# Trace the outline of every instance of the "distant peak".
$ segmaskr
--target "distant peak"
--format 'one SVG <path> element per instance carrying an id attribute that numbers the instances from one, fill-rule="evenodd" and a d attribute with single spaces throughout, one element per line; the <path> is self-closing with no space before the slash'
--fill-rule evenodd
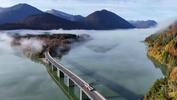
<path id="1" fill-rule="evenodd" d="M 95 12 L 106 13 L 111 13 L 109 12 L 113 13 L 112 12 L 105 9 L 100 10 L 102 11 L 97 11 Z"/>
<path id="2" fill-rule="evenodd" d="M 29 5 L 26 3 L 20 3 L 18 4 L 25 5 Z"/>
<path id="3" fill-rule="evenodd" d="M 109 10 L 103 9 L 100 11 L 107 11 Z"/>
<path id="4" fill-rule="evenodd" d="M 16 5 L 24 5 L 29 6 L 29 4 L 25 3 L 20 3 Z"/>
<path id="5" fill-rule="evenodd" d="M 55 9 L 51 9 L 51 11 L 57 11 Z"/>

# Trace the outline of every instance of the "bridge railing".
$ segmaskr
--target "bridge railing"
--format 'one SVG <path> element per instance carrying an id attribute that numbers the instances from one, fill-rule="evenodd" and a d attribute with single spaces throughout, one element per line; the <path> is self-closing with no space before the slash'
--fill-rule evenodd
<path id="1" fill-rule="evenodd" d="M 75 81 L 72 78 L 70 78 L 79 88 L 82 89 L 82 91 L 84 91 L 85 94 L 87 95 L 91 100 L 95 100 L 87 93 L 87 91 L 84 90 L 85 86 L 84 86 L 84 83 L 86 83 L 85 81 L 72 72 L 71 71 L 55 60 L 53 59 L 53 57 L 51 57 L 51 55 L 49 54 L 49 50 L 48 49 L 45 51 L 45 57 L 49 60 L 49 58 L 46 56 L 46 52 L 47 54 L 50 57 L 50 59 L 52 59 L 53 62 L 56 62 L 54 63 L 55 66 L 58 66 L 59 65 L 60 66 L 79 79 L 79 80 L 83 82 L 83 85 L 81 86 Z M 100 98 L 103 98 L 101 100 L 107 100 L 100 94 L 96 90 L 91 91 L 98 95 Z M 65 73 L 69 77 L 69 75 L 67 73 Z M 58 65 L 55 65 L 55 63 L 58 64 Z M 84 88 L 83 87 L 84 87 Z"/>

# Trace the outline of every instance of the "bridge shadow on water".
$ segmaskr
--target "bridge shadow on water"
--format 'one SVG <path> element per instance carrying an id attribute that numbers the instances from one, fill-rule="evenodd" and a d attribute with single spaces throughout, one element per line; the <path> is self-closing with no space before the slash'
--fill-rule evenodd
<path id="1" fill-rule="evenodd" d="M 51 77 L 58 86 L 68 98 L 70 100 L 79 100 L 79 98 L 73 93 L 75 93 L 75 89 L 74 91 L 75 87 L 68 87 L 65 83 L 65 77 L 58 78 L 57 73 L 56 71 L 52 71 L 52 68 L 50 66 L 46 66 L 47 71 Z"/>
<path id="2" fill-rule="evenodd" d="M 127 89 L 121 86 L 114 82 L 109 80 L 102 76 L 97 74 L 97 73 L 94 72 L 89 70 L 90 69 L 84 68 L 84 67 L 80 65 L 68 58 L 65 58 L 65 61 L 82 72 L 87 75 L 95 79 L 95 80 L 99 80 L 99 83 L 102 84 L 118 94 L 119 95 L 121 96 L 117 96 L 105 97 L 107 99 L 118 98 L 122 98 L 122 97 L 128 100 L 137 100 L 143 97 L 143 95 L 138 95 Z"/>

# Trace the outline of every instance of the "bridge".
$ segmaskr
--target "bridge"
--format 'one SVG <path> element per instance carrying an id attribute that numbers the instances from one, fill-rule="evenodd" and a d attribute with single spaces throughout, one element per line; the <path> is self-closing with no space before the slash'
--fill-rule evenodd
<path id="1" fill-rule="evenodd" d="M 65 74 L 68 78 L 67 79 L 67 86 L 69 87 L 74 86 L 75 83 L 80 89 L 80 100 L 84 100 L 88 99 L 95 100 L 107 100 L 104 97 L 95 90 L 90 90 L 87 88 L 85 87 L 87 86 L 83 85 L 87 83 L 78 76 L 65 67 L 55 60 L 53 59 L 49 53 L 49 51 L 47 48 L 45 51 L 45 55 L 47 62 L 48 60 L 49 65 L 52 65 L 52 70 L 55 71 L 57 70 L 57 76 L 60 77 L 64 77 Z"/>

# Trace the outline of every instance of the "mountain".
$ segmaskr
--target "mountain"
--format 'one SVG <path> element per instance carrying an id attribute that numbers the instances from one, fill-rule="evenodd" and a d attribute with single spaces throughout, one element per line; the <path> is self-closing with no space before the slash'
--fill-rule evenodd
<path id="1" fill-rule="evenodd" d="M 177 19 L 176 21 L 167 27 L 168 28 L 162 29 L 160 30 L 145 39 L 145 41 L 149 46 L 147 53 L 147 54 L 166 66 L 165 71 L 167 76 L 163 78 L 159 79 L 155 82 L 151 88 L 146 94 L 144 97 L 146 97 L 142 100 L 164 100 L 162 99 L 171 100 L 175 100 L 177 97 L 177 92 L 175 89 L 172 93 L 171 89 L 172 90 L 177 88 Z M 174 95 L 169 96 L 169 94 L 176 94 Z M 160 66 L 161 68 L 162 70 L 162 66 Z M 166 96 L 167 93 L 168 96 Z M 168 98 L 165 98 L 166 97 Z"/>
<path id="2" fill-rule="evenodd" d="M 42 13 L 40 14 L 36 14 L 27 16 L 26 18 L 16 22 L 1 24 L 0 26 L 0 30 L 5 30 L 22 29 L 37 29 L 44 30 L 57 29 L 61 28 L 66 29 L 87 29 L 87 27 L 79 23 L 67 20 L 53 15 L 48 13 Z"/>
<path id="3" fill-rule="evenodd" d="M 0 12 L 1 12 L 7 8 L 4 8 L 0 7 Z"/>
<path id="4" fill-rule="evenodd" d="M 80 19 L 76 21 L 72 21 L 58 17 L 52 14 L 46 13 L 36 14 L 27 16 L 27 17 L 21 20 L 16 22 L 8 23 L 0 25 L 0 30 L 4 30 L 21 29 L 35 29 L 46 30 L 63 28 L 64 29 L 86 29 L 103 30 L 118 29 L 122 29 L 135 28 L 135 27 L 126 21 L 124 19 L 113 13 L 105 10 L 101 10 L 103 11 L 97 11 L 91 14 L 85 18 Z"/>
<path id="5" fill-rule="evenodd" d="M 56 10 L 53 9 L 51 10 L 46 11 L 46 12 L 54 15 L 65 19 L 72 20 L 73 21 L 84 17 L 80 15 L 73 15 L 69 14 Z"/>
<path id="6" fill-rule="evenodd" d="M 135 28 L 135 27 L 125 20 L 114 13 L 111 12 L 106 10 L 100 10 L 102 11 L 98 11 L 94 12 L 86 17 L 81 19 L 77 20 L 77 22 L 83 23 L 88 26 L 91 27 L 95 27 L 95 29 L 103 30 L 114 29 L 122 29 Z"/>
<path id="7" fill-rule="evenodd" d="M 136 27 L 139 28 L 146 28 L 155 27 L 157 24 L 157 22 L 153 20 L 149 20 L 145 21 L 141 20 L 143 21 L 137 20 L 138 21 L 131 20 L 127 21 Z"/>
<path id="8" fill-rule="evenodd" d="M 84 18 L 83 16 L 79 15 L 75 15 L 73 16 L 68 20 L 75 21 L 79 19 Z"/>
<path id="9" fill-rule="evenodd" d="M 0 24 L 6 23 L 19 21 L 19 20 L 23 19 L 29 15 L 34 14 L 36 14 L 43 13 L 43 12 L 34 7 L 31 6 L 27 4 L 17 4 L 19 5 L 15 5 L 2 11 L 1 13 L 0 11 Z"/>

